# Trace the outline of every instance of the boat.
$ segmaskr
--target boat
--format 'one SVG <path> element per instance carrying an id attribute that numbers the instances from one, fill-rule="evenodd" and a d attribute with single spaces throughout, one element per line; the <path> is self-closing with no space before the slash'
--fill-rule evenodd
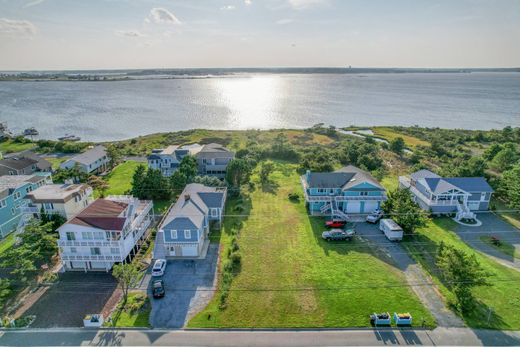
<path id="1" fill-rule="evenodd" d="M 79 137 L 74 135 L 66 134 L 65 136 L 57 138 L 59 139 L 57 140 L 64 141 L 79 141 L 82 139 Z"/>
<path id="2" fill-rule="evenodd" d="M 32 127 L 24 130 L 23 135 L 26 136 L 35 136 L 39 135 L 39 133 L 36 128 Z"/>

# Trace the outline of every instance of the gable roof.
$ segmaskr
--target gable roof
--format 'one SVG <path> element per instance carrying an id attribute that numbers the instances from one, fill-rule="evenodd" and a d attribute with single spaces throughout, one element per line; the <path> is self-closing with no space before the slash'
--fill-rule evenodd
<path id="1" fill-rule="evenodd" d="M 15 170 L 20 170 L 29 167 L 38 163 L 38 161 L 31 158 L 24 157 L 18 156 L 13 156 L 15 157 L 11 157 L 0 160 L 0 166 L 4 166 Z"/>
<path id="2" fill-rule="evenodd" d="M 211 143 L 205 145 L 200 149 L 196 155 L 200 157 L 209 158 L 220 157 L 224 156 L 225 157 L 234 157 L 234 152 L 231 151 L 226 148 L 222 145 L 215 143 Z"/>
<path id="3" fill-rule="evenodd" d="M 200 229 L 203 225 L 205 216 L 207 216 L 210 208 L 214 208 L 223 207 L 225 196 L 225 188 L 208 187 L 201 184 L 193 183 L 187 185 L 175 203 L 168 212 L 167 216 L 162 223 L 160 229 L 167 228 L 172 230 L 195 229 Z"/>
<path id="4" fill-rule="evenodd" d="M 422 178 L 440 178 L 440 176 L 428 170 L 424 169 L 423 169 L 411 174 L 411 178 L 414 180 L 418 180 Z"/>
<path id="5" fill-rule="evenodd" d="M 310 188 L 340 188 L 344 190 L 356 190 L 355 186 L 356 186 L 362 183 L 369 183 L 375 187 L 367 190 L 385 190 L 369 173 L 354 166 L 350 165 L 342 168 L 334 172 L 316 173 L 310 172 L 306 175 L 307 183 Z M 367 187 L 360 190 L 366 191 Z"/>
<path id="6" fill-rule="evenodd" d="M 25 185 L 31 183 L 36 183 L 46 179 L 45 177 L 37 175 L 9 175 L 5 176 L 0 176 L 0 200 L 10 195 L 14 190 L 24 186 Z"/>
<path id="7" fill-rule="evenodd" d="M 123 211 L 127 208 L 128 204 L 124 202 L 105 199 L 98 199 L 84 209 L 77 215 L 66 223 L 92 227 L 104 230 L 112 230 L 121 231 L 126 223 L 126 216 L 121 216 Z"/>
<path id="8" fill-rule="evenodd" d="M 493 189 L 483 177 L 454 177 L 450 178 L 445 178 L 444 180 L 455 186 L 459 187 L 464 190 L 468 192 L 493 192 Z"/>
<path id="9" fill-rule="evenodd" d="M 76 196 L 80 196 L 79 195 L 90 187 L 85 184 L 47 184 L 49 185 L 44 185 L 31 192 L 27 194 L 27 198 L 31 199 L 34 203 L 52 202 L 63 203 L 68 201 Z"/>
<path id="10" fill-rule="evenodd" d="M 446 180 L 442 178 L 438 177 L 428 177 L 423 179 L 427 186 L 434 194 L 438 194 L 446 192 L 452 190 L 461 190 L 466 192 L 465 190 L 452 184 Z"/>
<path id="11" fill-rule="evenodd" d="M 424 184 L 433 194 L 441 194 L 453 189 L 461 190 L 467 193 L 484 192 L 494 192 L 493 188 L 488 183 L 485 178 L 481 177 L 442 177 L 428 170 L 420 170 L 410 175 L 412 179 L 419 182 L 424 182 Z"/>
<path id="12" fill-rule="evenodd" d="M 89 165 L 93 163 L 99 159 L 107 155 L 105 146 L 99 145 L 98 145 L 93 148 L 86 151 L 70 159 L 71 160 L 85 165 Z"/>

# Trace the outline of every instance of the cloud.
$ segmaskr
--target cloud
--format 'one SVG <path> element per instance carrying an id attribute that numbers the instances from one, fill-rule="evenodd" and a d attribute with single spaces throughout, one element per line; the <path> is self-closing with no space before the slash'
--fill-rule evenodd
<path id="1" fill-rule="evenodd" d="M 162 8 L 152 8 L 149 15 L 150 16 L 145 19 L 146 22 L 163 23 L 176 25 L 180 25 L 181 21 L 172 13 L 166 9 Z"/>
<path id="2" fill-rule="evenodd" d="M 283 25 L 288 24 L 293 22 L 293 19 L 285 18 L 283 19 L 279 19 L 281 20 L 276 21 L 276 24 Z"/>
<path id="3" fill-rule="evenodd" d="M 27 8 L 31 7 L 36 6 L 44 2 L 46 0 L 34 0 L 30 2 L 29 2 L 23 6 L 23 8 Z"/>
<path id="4" fill-rule="evenodd" d="M 145 35 L 136 30 L 116 30 L 115 33 L 115 35 L 123 37 L 144 37 Z"/>
<path id="5" fill-rule="evenodd" d="M 36 26 L 30 22 L 26 20 L 15 20 L 4 18 L 0 18 L 0 34 L 17 35 L 32 35 L 36 34 L 37 30 Z"/>
<path id="6" fill-rule="evenodd" d="M 222 6 L 220 9 L 220 10 L 229 11 L 235 10 L 237 8 L 233 5 L 225 5 L 227 6 Z"/>
<path id="7" fill-rule="evenodd" d="M 293 8 L 298 9 L 304 9 L 315 6 L 319 5 L 323 5 L 328 3 L 328 0 L 288 0 L 289 3 Z"/>
<path id="8" fill-rule="evenodd" d="M 252 0 L 244 0 L 244 4 L 249 6 L 250 5 L 252 4 Z"/>

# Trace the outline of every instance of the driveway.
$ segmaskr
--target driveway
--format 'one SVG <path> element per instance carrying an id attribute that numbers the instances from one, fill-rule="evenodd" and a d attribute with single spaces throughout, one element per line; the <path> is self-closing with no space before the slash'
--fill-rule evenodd
<path id="1" fill-rule="evenodd" d="M 491 257 L 498 262 L 509 267 L 520 271 L 520 259 L 515 258 L 502 252 L 483 242 L 479 237 L 486 236 L 495 236 L 502 240 L 511 244 L 520 252 L 520 230 L 508 223 L 498 216 L 493 213 L 483 213 L 478 215 L 478 219 L 482 222 L 482 225 L 477 227 L 458 225 L 455 231 L 463 241 L 475 249 Z"/>
<path id="2" fill-rule="evenodd" d="M 61 274 L 59 282 L 49 287 L 41 287 L 35 295 L 30 296 L 18 311 L 16 315 L 34 315 L 37 317 L 30 327 L 39 328 L 66 327 L 83 327 L 83 319 L 86 314 L 98 313 L 103 312 L 105 317 L 117 303 L 121 294 L 119 289 L 117 289 L 117 283 L 111 275 L 106 273 L 83 273 L 74 272 Z"/>
<path id="3" fill-rule="evenodd" d="M 165 283 L 166 293 L 165 297 L 160 299 L 152 299 L 152 310 L 150 318 L 150 324 L 155 328 L 180 328 L 184 326 L 189 319 L 206 307 L 213 295 L 216 284 L 216 269 L 217 267 L 219 244 L 210 244 L 207 254 L 206 259 L 188 260 L 169 260 L 167 266 L 163 279 Z"/>
<path id="4" fill-rule="evenodd" d="M 356 224 L 356 231 L 358 235 L 364 238 L 374 245 L 388 257 L 392 259 L 396 267 L 403 271 L 408 283 L 426 308 L 427 307 L 436 320 L 439 327 L 464 327 L 464 322 L 450 310 L 446 306 L 443 299 L 436 289 L 431 279 L 425 272 L 422 267 L 418 264 L 410 257 L 405 249 L 397 242 L 390 242 L 379 229 L 377 225 L 362 222 Z"/>

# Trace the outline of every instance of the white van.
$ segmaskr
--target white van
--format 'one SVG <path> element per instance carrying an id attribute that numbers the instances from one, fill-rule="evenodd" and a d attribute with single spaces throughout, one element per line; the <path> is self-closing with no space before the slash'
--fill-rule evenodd
<path id="1" fill-rule="evenodd" d="M 385 235 L 390 241 L 398 241 L 402 240 L 403 236 L 403 231 L 401 227 L 394 221 L 391 219 L 381 219 L 380 221 L 379 228 Z"/>

